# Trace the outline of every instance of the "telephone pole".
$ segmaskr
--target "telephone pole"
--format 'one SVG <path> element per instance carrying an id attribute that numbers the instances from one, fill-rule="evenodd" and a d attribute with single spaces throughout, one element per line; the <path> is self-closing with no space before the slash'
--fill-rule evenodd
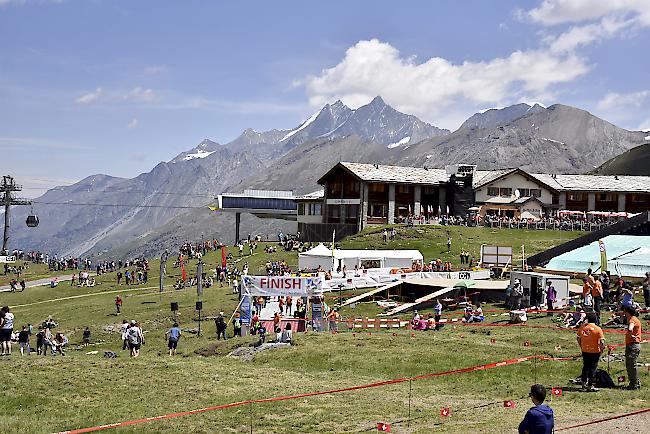
<path id="1" fill-rule="evenodd" d="M 5 219 L 4 227 L 4 231 L 2 251 L 3 254 L 8 254 L 9 227 L 10 225 L 10 207 L 13 205 L 31 205 L 31 201 L 12 197 L 12 192 L 22 191 L 22 186 L 15 184 L 13 177 L 6 175 L 2 178 L 2 183 L 0 186 L 0 190 L 3 194 L 2 200 L 5 210 L 4 221 Z"/>

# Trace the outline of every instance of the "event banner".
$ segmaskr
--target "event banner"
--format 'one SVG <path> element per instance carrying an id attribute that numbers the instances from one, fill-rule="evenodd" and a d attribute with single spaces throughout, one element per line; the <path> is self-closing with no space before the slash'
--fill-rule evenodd
<path id="1" fill-rule="evenodd" d="M 280 276 L 243 276 L 243 292 L 252 295 L 275 296 L 289 295 L 294 296 L 309 296 L 322 293 L 323 287 L 323 277 L 302 277 Z"/>

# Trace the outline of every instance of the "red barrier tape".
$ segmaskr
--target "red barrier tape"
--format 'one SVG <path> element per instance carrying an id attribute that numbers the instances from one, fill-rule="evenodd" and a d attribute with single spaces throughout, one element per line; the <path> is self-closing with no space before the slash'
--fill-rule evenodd
<path id="1" fill-rule="evenodd" d="M 324 391 L 310 392 L 302 394 L 241 401 L 222 405 L 187 411 L 128 421 L 114 423 L 79 429 L 62 431 L 58 434 L 79 434 L 133 425 L 148 422 L 166 419 L 229 408 L 248 404 L 290 400 L 322 395 L 339 393 L 383 386 L 430 378 L 478 371 L 511 365 L 535 359 L 558 361 L 563 361 L 574 360 L 571 358 L 558 358 L 535 355 L 518 358 L 471 367 L 437 373 L 426 374 L 414 377 L 408 377 L 361 385 Z"/>
<path id="2" fill-rule="evenodd" d="M 563 431 L 585 426 L 589 425 L 596 424 L 608 421 L 622 418 L 636 415 L 648 412 L 650 411 L 650 407 L 645 409 L 639 410 L 633 412 L 615 416 L 610 417 L 592 421 L 574 425 L 572 426 L 555 429 L 555 432 Z"/>

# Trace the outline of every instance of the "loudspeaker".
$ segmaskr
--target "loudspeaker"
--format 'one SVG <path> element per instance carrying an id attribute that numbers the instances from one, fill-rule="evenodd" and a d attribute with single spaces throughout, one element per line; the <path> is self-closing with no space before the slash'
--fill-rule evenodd
<path id="1" fill-rule="evenodd" d="M 202 310 L 202 301 L 197 301 L 196 304 L 196 308 L 194 308 L 198 311 Z"/>
<path id="2" fill-rule="evenodd" d="M 179 310 L 178 306 L 178 302 L 171 302 L 171 311 L 174 312 L 175 312 Z"/>

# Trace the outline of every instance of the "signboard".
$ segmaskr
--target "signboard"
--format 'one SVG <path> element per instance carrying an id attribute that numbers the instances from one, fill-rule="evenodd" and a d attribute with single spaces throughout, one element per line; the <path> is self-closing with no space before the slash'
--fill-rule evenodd
<path id="1" fill-rule="evenodd" d="M 327 199 L 327 204 L 330 205 L 349 205 L 360 204 L 360 199 L 356 198 L 357 199 Z"/>
<path id="2" fill-rule="evenodd" d="M 512 264 L 512 247 L 508 246 L 492 246 L 482 245 L 480 255 L 481 253 L 480 263 L 484 266 L 506 266 Z"/>
<path id="3" fill-rule="evenodd" d="M 243 295 L 240 305 L 240 318 L 243 325 L 251 325 L 251 312 L 252 308 L 250 296 L 246 295 Z"/>
<path id="4" fill-rule="evenodd" d="M 278 296 L 280 295 L 305 296 L 323 293 L 323 277 L 302 277 L 280 276 L 243 276 L 243 292 L 249 295 Z"/>
<path id="5" fill-rule="evenodd" d="M 14 256 L 0 256 L 0 263 L 13 263 L 16 261 L 16 257 Z"/>
<path id="6" fill-rule="evenodd" d="M 323 330 L 323 304 L 314 302 L 311 304 L 312 308 L 312 320 L 313 330 L 319 332 Z"/>

